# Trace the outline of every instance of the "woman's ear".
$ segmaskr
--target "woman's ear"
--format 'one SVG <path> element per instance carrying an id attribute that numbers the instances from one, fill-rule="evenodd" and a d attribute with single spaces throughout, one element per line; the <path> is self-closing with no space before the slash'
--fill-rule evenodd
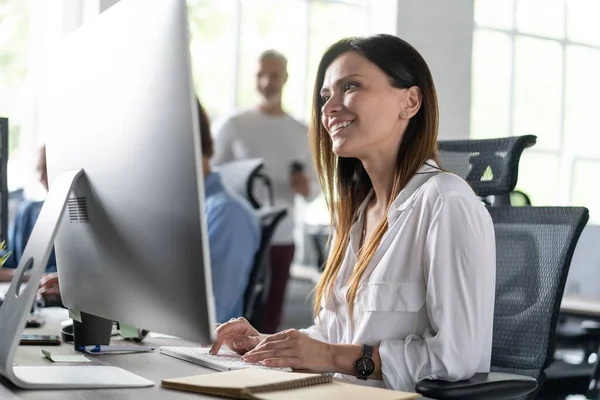
<path id="1" fill-rule="evenodd" d="M 400 117 L 404 119 L 409 119 L 416 115 L 419 110 L 421 106 L 422 100 L 422 95 L 419 86 L 411 86 L 405 93 L 404 105 L 403 105 Z"/>

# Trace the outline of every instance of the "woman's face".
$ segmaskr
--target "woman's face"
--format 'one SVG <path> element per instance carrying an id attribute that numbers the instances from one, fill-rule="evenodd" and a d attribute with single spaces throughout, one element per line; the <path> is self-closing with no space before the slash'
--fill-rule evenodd
<path id="1" fill-rule="evenodd" d="M 390 149 L 396 151 L 408 123 L 409 116 L 406 112 L 406 89 L 399 89 L 391 86 L 387 75 L 374 64 L 356 52 L 346 52 L 334 60 L 326 70 L 321 91 L 322 105 L 321 121 L 332 140 L 334 153 L 339 156 L 363 159 Z"/>

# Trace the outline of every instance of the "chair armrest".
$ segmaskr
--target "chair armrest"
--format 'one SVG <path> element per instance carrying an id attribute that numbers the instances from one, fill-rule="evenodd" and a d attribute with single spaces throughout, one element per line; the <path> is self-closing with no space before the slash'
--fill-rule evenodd
<path id="1" fill-rule="evenodd" d="M 416 384 L 416 391 L 426 397 L 434 399 L 461 399 L 465 400 L 478 399 L 510 399 L 527 394 L 535 390 L 537 386 L 537 381 L 533 377 L 503 373 L 478 373 L 469 379 L 455 382 L 451 382 L 438 380 L 422 380 Z"/>
<path id="2" fill-rule="evenodd" d="M 592 320 L 585 320 L 581 322 L 581 328 L 587 333 L 594 335 L 599 335 L 600 333 L 600 322 Z"/>

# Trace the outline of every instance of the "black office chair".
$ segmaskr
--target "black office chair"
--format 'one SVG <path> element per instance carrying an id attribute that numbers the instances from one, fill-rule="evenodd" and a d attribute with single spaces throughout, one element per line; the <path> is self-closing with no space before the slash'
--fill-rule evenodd
<path id="1" fill-rule="evenodd" d="M 269 177 L 262 171 L 265 164 L 264 160 L 260 158 L 251 159 L 238 160 L 223 164 L 217 168 L 225 185 L 239 195 L 247 199 L 254 208 L 258 209 L 264 206 L 273 206 L 274 202 L 272 186 Z M 256 195 L 258 183 L 262 183 L 267 192 L 269 204 L 264 204 Z"/>
<path id="2" fill-rule="evenodd" d="M 600 394 L 600 364 L 598 360 L 600 341 L 600 329 L 598 321 L 588 320 L 584 318 L 561 315 L 561 320 L 557 328 L 555 338 L 555 347 L 563 353 L 567 351 L 578 350 L 582 352 L 581 363 L 575 364 L 564 359 L 555 359 L 546 371 L 547 377 L 546 381 L 540 392 L 539 399 L 546 400 L 553 400 L 564 399 L 570 395 L 584 395 L 588 398 L 599 398 Z M 596 362 L 590 362 L 592 354 L 596 354 Z"/>
<path id="3" fill-rule="evenodd" d="M 441 167 L 462 177 L 472 186 L 477 195 L 485 199 L 489 196 L 494 196 L 493 206 L 510 205 L 509 193 L 513 191 L 517 183 L 520 157 L 525 149 L 532 146 L 536 143 L 536 136 L 528 135 L 511 137 L 492 139 L 439 141 L 438 145 Z"/>
<path id="4" fill-rule="evenodd" d="M 260 246 L 255 256 L 254 262 L 246 291 L 244 297 L 244 317 L 255 327 L 260 330 L 260 328 L 266 304 L 268 293 L 270 273 L 268 254 L 274 232 L 281 221 L 287 214 L 286 208 L 264 208 L 256 211 L 261 223 L 261 239 Z"/>
<path id="5" fill-rule="evenodd" d="M 491 370 L 489 374 L 477 374 L 469 380 L 454 382 L 427 380 L 419 382 L 416 387 L 417 392 L 434 399 L 511 399 L 515 398 L 532 399 L 536 397 L 536 389 L 543 385 L 545 375 L 543 371 L 553 359 L 553 339 L 565 284 L 574 249 L 589 216 L 587 209 L 574 207 L 489 207 L 495 228 L 497 261 L 496 292 Z"/>

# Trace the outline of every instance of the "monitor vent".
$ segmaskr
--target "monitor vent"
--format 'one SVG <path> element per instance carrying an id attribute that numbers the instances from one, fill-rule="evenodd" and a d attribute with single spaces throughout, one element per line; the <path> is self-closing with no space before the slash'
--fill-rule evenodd
<path id="1" fill-rule="evenodd" d="M 71 223 L 89 223 L 89 218 L 88 213 L 87 202 L 85 197 L 78 197 L 76 198 L 69 198 L 67 206 L 68 207 L 69 219 Z"/>

